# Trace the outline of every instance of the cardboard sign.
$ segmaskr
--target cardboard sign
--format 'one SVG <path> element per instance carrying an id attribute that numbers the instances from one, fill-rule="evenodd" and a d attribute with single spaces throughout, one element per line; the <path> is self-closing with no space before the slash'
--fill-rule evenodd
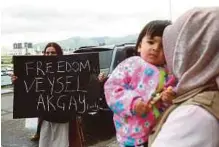
<path id="1" fill-rule="evenodd" d="M 13 56 L 14 68 L 14 74 L 18 77 L 14 85 L 14 101 L 13 118 L 19 118 L 44 117 L 50 117 L 62 121 L 59 119 L 67 120 L 74 117 L 78 114 L 83 114 L 87 112 L 91 109 L 98 109 L 98 101 L 100 93 L 99 94 L 100 89 L 99 84 L 97 77 L 99 73 L 99 58 L 98 53 L 94 53 L 90 54 L 77 54 L 61 56 Z"/>

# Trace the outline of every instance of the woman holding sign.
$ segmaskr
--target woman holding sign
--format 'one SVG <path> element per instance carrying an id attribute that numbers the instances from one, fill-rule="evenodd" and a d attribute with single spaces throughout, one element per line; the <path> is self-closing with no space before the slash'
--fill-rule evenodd
<path id="1" fill-rule="evenodd" d="M 75 124 L 75 121 L 69 120 L 62 120 L 62 118 L 55 118 L 52 116 L 43 116 L 38 119 L 38 123 L 37 130 L 36 134 L 30 139 L 34 141 L 40 140 L 39 141 L 39 147 L 70 147 L 69 138 L 70 131 L 69 126 L 69 124 Z M 43 55 L 46 56 L 59 56 L 63 55 L 63 52 L 61 48 L 58 44 L 54 42 L 51 42 L 47 44 L 43 52 Z M 17 78 L 19 78 L 14 75 L 12 75 L 11 78 L 12 82 L 14 83 Z M 74 128 L 75 129 L 74 127 L 70 127 L 70 128 Z"/>
<path id="2" fill-rule="evenodd" d="M 57 120 L 52 117 L 43 117 L 43 121 L 41 126 L 39 143 L 39 147 L 69 147 L 69 124 L 70 120 L 61 120 Z M 52 42 L 47 44 L 43 52 L 44 56 L 58 56 L 63 55 L 63 52 L 61 48 L 57 43 Z"/>
<path id="3" fill-rule="evenodd" d="M 63 53 L 61 48 L 57 43 L 51 42 L 52 43 L 48 43 L 45 48 L 43 52 L 44 56 L 52 56 L 63 55 Z M 38 141 L 40 137 L 40 133 L 41 127 L 43 120 L 42 118 L 38 118 L 37 132 L 31 137 L 31 141 Z"/>

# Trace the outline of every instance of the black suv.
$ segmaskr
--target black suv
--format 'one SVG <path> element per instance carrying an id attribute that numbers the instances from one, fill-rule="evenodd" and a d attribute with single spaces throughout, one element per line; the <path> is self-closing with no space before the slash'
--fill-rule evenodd
<path id="1" fill-rule="evenodd" d="M 133 43 L 125 43 L 127 44 L 116 45 L 94 46 L 90 46 L 82 47 L 74 51 L 74 53 L 79 53 L 98 52 L 99 54 L 100 68 L 101 72 L 103 72 L 107 75 L 111 73 L 120 62 L 129 57 L 135 55 L 135 44 Z"/>
<path id="2" fill-rule="evenodd" d="M 104 92 L 103 87 L 104 83 L 101 84 L 99 103 L 99 111 L 97 112 L 92 112 L 87 115 L 83 116 L 83 128 L 85 132 L 85 138 L 88 144 L 96 142 L 99 140 L 107 139 L 115 135 L 115 131 L 113 121 L 113 114 L 108 107 L 105 100 Z M 135 44 L 133 43 L 126 43 L 126 44 L 103 46 L 90 46 L 82 47 L 74 51 L 74 53 L 85 53 L 98 52 L 99 54 L 100 72 L 104 72 L 107 77 L 110 76 L 110 75 L 117 65 L 122 61 L 127 58 L 135 55 L 136 54 L 135 49 Z"/>

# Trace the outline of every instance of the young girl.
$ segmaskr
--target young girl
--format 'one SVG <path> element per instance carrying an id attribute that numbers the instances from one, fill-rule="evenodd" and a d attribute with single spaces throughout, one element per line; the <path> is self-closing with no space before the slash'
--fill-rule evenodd
<path id="1" fill-rule="evenodd" d="M 104 85 L 106 101 L 110 108 L 114 113 L 114 122 L 117 134 L 117 139 L 121 146 L 126 147 L 143 146 L 147 146 L 148 136 L 152 128 L 155 124 L 157 119 L 164 110 L 169 106 L 171 101 L 174 96 L 174 92 L 168 87 L 175 83 L 172 78 L 168 79 L 167 73 L 164 67 L 165 65 L 165 59 L 163 51 L 162 42 L 162 38 L 163 32 L 166 26 L 170 25 L 169 21 L 158 20 L 150 22 L 144 27 L 139 36 L 136 45 L 136 51 L 139 53 L 140 57 L 138 56 L 131 57 L 127 59 L 118 65 Z M 158 99 L 153 98 L 158 96 Z"/>

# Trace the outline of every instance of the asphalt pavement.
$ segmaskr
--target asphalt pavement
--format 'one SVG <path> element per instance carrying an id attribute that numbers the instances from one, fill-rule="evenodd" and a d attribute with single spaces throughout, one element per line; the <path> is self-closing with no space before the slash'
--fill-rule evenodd
<path id="1" fill-rule="evenodd" d="M 35 132 L 35 130 L 33 129 L 29 129 L 25 127 L 25 123 L 26 119 L 13 119 L 13 89 L 9 89 L 11 88 L 7 89 L 2 89 L 1 92 L 1 143 L 2 147 L 38 147 L 38 142 L 34 142 L 29 139 Z M 118 147 L 115 137 L 113 137 L 103 141 L 98 141 L 98 142 L 94 144 L 89 146 L 90 147 Z"/>

